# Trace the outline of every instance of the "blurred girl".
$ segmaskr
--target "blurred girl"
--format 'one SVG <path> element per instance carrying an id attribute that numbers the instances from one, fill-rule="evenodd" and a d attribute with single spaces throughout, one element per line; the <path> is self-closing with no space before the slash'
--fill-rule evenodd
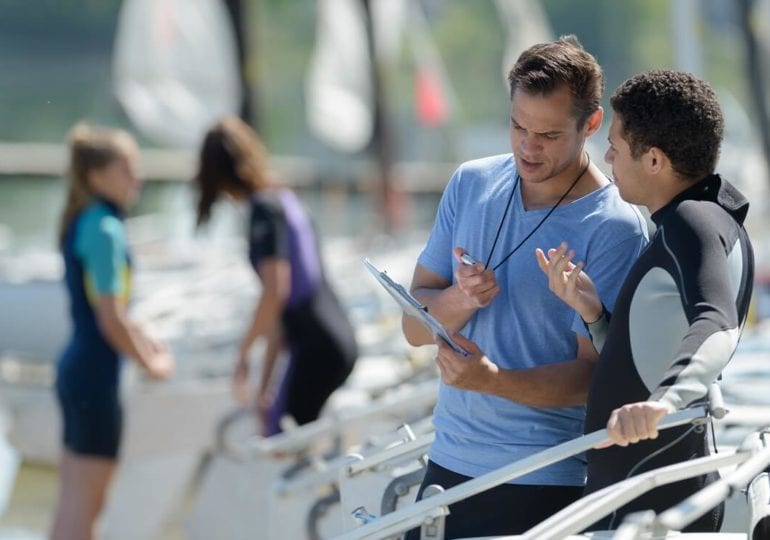
<path id="1" fill-rule="evenodd" d="M 138 147 L 130 135 L 120 130 L 95 129 L 79 124 L 71 132 L 69 143 L 68 191 L 59 231 L 59 243 L 65 262 L 65 282 L 69 294 L 73 331 L 72 337 L 58 360 L 56 382 L 56 390 L 63 418 L 63 454 L 60 465 L 60 492 L 52 534 L 54 540 L 91 539 L 94 535 L 94 526 L 104 504 L 109 483 L 116 466 L 122 428 L 122 412 L 118 397 L 121 356 L 131 357 L 154 378 L 164 378 L 173 370 L 173 359 L 164 347 L 147 336 L 128 316 L 127 309 L 131 280 L 131 264 L 123 221 L 123 212 L 136 202 L 141 185 L 137 172 Z"/>
<path id="2" fill-rule="evenodd" d="M 351 371 L 357 356 L 357 348 L 353 331 L 344 311 L 325 279 L 314 230 L 308 214 L 292 191 L 271 181 L 268 177 L 265 150 L 255 132 L 237 117 L 228 117 L 216 124 L 206 135 L 200 154 L 200 168 L 195 178 L 199 195 L 197 222 L 199 226 L 208 221 L 213 204 L 223 195 L 248 203 L 250 210 L 248 236 L 250 261 L 262 284 L 262 291 L 253 318 L 240 345 L 234 376 L 234 392 L 242 402 L 249 368 L 248 359 L 249 351 L 258 338 L 266 338 L 267 344 L 257 397 L 257 406 L 265 437 L 280 432 L 279 421 L 284 414 L 290 414 L 299 425 L 315 420 L 329 395 L 344 382 Z M 271 381 L 280 348 L 289 352 L 289 364 L 281 381 L 273 386 Z"/>

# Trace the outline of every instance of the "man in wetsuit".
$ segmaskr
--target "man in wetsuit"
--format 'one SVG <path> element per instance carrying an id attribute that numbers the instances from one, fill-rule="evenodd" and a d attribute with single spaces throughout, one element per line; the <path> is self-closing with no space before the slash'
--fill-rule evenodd
<path id="1" fill-rule="evenodd" d="M 589 451 L 586 494 L 645 471 L 709 454 L 708 439 L 703 428 L 687 426 L 657 432 L 657 423 L 665 415 L 706 399 L 709 385 L 715 381 L 735 351 L 747 312 L 753 281 L 752 248 L 743 225 L 749 204 L 738 190 L 714 172 L 723 133 L 723 117 L 715 95 L 709 85 L 686 72 L 652 71 L 635 76 L 616 89 L 610 101 L 614 112 L 606 157 L 621 195 L 627 201 L 647 207 L 658 230 L 633 267 L 621 288 L 611 315 L 601 303 L 580 263 L 572 264 L 573 253 L 565 243 L 545 254 L 537 249 L 539 265 L 548 274 L 550 288 L 581 315 L 600 354 L 591 385 L 587 404 L 586 433 L 607 427 L 614 445 Z M 661 512 L 713 481 L 716 475 L 704 475 L 656 489 L 630 503 L 588 529 L 617 528 L 627 513 L 648 509 Z M 690 525 L 687 531 L 719 531 L 723 508 L 717 507 Z"/>

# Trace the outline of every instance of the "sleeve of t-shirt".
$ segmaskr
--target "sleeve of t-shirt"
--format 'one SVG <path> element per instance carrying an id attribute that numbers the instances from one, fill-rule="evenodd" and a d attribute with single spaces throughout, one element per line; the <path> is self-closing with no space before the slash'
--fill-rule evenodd
<path id="1" fill-rule="evenodd" d="M 453 175 L 442 195 L 431 232 L 425 247 L 419 256 L 417 262 L 422 266 L 440 276 L 448 282 L 452 282 L 453 276 L 453 267 L 454 229 L 457 193 L 461 172 L 459 168 Z"/>
<path id="2" fill-rule="evenodd" d="M 289 258 L 289 237 L 288 226 L 283 212 L 278 206 L 258 201 L 252 205 L 249 230 L 249 254 L 252 265 L 256 266 L 263 258 L 270 257 Z"/>
<path id="3" fill-rule="evenodd" d="M 612 313 L 617 296 L 628 273 L 647 243 L 647 238 L 641 230 L 636 234 L 632 235 L 617 243 L 610 245 L 586 261 L 585 271 L 590 277 L 595 285 L 601 301 L 607 310 Z M 572 327 L 575 332 L 590 338 L 590 334 L 580 315 L 575 314 Z"/>
<path id="4" fill-rule="evenodd" d="M 111 215 L 105 215 L 85 224 L 79 231 L 80 238 L 77 243 L 78 251 L 82 261 L 88 286 L 93 287 L 94 292 L 99 295 L 112 295 L 122 297 L 126 294 L 126 281 L 123 276 L 127 269 L 127 250 L 126 239 L 123 225 L 119 218 Z"/>

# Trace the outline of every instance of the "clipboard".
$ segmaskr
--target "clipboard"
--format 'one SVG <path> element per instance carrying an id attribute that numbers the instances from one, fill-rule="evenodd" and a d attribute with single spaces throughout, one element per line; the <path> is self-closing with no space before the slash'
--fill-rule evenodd
<path id="1" fill-rule="evenodd" d="M 422 304 L 416 299 L 401 285 L 391 279 L 385 271 L 378 269 L 367 257 L 362 261 L 367 269 L 394 299 L 401 307 L 404 313 L 416 319 L 434 336 L 440 336 L 454 351 L 467 357 L 468 353 L 452 339 L 447 331 L 439 321 L 429 313 L 427 307 Z"/>

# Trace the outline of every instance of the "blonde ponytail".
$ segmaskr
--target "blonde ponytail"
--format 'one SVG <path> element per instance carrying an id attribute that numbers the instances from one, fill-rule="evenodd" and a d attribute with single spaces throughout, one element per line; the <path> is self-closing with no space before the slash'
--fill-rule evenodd
<path id="1" fill-rule="evenodd" d="M 89 185 L 89 174 L 108 165 L 113 161 L 125 155 L 127 141 L 134 141 L 129 134 L 121 130 L 102 128 L 93 128 L 83 123 L 79 123 L 73 127 L 68 136 L 69 158 L 66 174 L 67 188 L 66 202 L 61 217 L 58 232 L 58 241 L 60 248 L 63 244 L 65 236 L 74 218 L 92 201 L 94 196 Z"/>

